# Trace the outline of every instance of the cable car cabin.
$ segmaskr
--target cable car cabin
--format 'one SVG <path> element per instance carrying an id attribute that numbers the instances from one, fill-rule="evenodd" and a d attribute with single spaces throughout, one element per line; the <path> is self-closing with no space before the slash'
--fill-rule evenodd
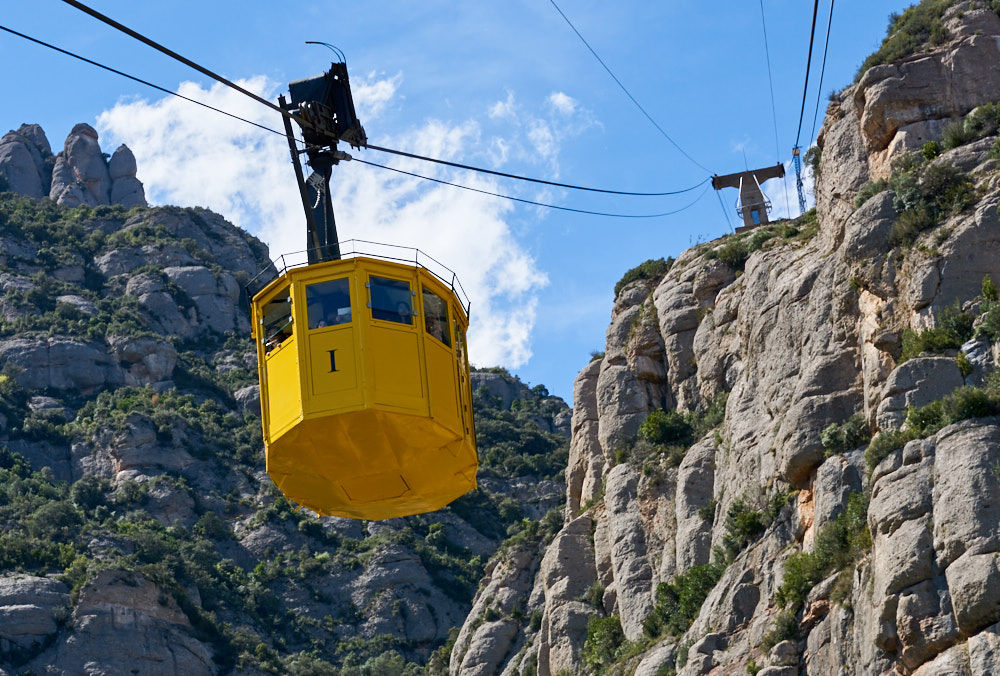
<path id="1" fill-rule="evenodd" d="M 320 514 L 377 520 L 437 510 L 476 487 L 477 456 L 472 415 L 472 399 L 465 339 L 469 316 L 456 291 L 423 266 L 360 256 L 288 269 L 252 298 L 254 335 L 258 357 L 267 472 L 286 497 Z"/>

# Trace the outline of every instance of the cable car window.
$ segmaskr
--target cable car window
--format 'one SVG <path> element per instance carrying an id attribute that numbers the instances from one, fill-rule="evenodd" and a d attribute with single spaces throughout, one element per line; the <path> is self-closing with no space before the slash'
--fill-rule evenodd
<path id="1" fill-rule="evenodd" d="M 386 320 L 409 325 L 413 325 L 413 315 L 412 294 L 409 283 L 405 281 L 380 277 L 372 275 L 369 279 L 370 304 L 373 319 Z"/>
<path id="2" fill-rule="evenodd" d="M 263 337 L 265 354 L 269 353 L 292 335 L 292 324 L 291 301 L 289 289 L 285 289 L 263 307 Z"/>
<path id="3" fill-rule="evenodd" d="M 447 302 L 426 287 L 422 287 L 425 327 L 427 333 L 450 348 L 451 344 L 448 325 Z"/>
<path id="4" fill-rule="evenodd" d="M 306 287 L 306 298 L 309 330 L 349 323 L 351 319 L 350 286 L 348 278 L 342 278 L 311 284 Z"/>

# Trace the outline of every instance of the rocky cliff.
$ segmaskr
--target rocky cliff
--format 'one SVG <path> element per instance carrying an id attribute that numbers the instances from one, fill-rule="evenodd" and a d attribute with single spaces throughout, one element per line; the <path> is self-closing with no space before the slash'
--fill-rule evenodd
<path id="1" fill-rule="evenodd" d="M 673 260 L 650 261 L 628 274 L 612 308 L 605 352 L 584 368 L 576 380 L 564 523 L 549 544 L 509 549 L 493 560 L 450 658 L 452 674 L 664 674 L 1000 674 L 1000 380 L 997 374 L 1000 332 L 1000 139 L 1000 15 L 984 2 L 925 2 L 896 18 L 885 43 L 854 84 L 832 98 L 813 158 L 817 209 L 803 217 L 697 246 Z"/>

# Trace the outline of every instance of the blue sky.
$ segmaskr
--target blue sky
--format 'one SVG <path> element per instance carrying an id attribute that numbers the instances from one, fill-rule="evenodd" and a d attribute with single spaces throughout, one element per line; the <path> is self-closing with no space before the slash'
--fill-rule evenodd
<path id="1" fill-rule="evenodd" d="M 655 192 L 687 188 L 717 174 L 788 162 L 799 120 L 813 3 L 797 0 L 763 0 L 777 116 L 773 116 L 759 2 L 732 2 L 556 0 L 563 12 L 687 158 L 642 115 L 572 31 L 549 0 L 316 2 L 294 5 L 255 0 L 151 3 L 93 0 L 90 6 L 273 101 L 293 80 L 326 71 L 334 54 L 306 40 L 332 42 L 346 54 L 359 116 L 373 144 L 549 180 L 616 190 Z M 579 209 L 628 214 L 680 213 L 653 219 L 613 219 L 529 206 L 406 177 L 353 162 L 335 170 L 335 208 L 340 236 L 418 247 L 458 272 L 472 299 L 471 358 L 478 366 L 505 365 L 530 385 L 540 384 L 570 401 L 574 376 L 603 345 L 616 283 L 627 270 L 649 258 L 676 256 L 689 246 L 731 232 L 736 191 L 697 190 L 670 198 L 597 196 L 448 169 L 370 151 L 351 151 L 359 158 L 516 197 Z M 269 243 L 272 256 L 304 248 L 303 220 L 284 139 L 0 32 L 7 94 L 0 103 L 0 128 L 41 123 L 56 153 L 74 124 L 85 121 L 98 129 L 106 153 L 125 141 L 137 156 L 140 177 L 152 203 L 210 207 Z M 279 130 L 278 115 L 57 0 L 7 5 L 0 24 Z M 836 7 L 822 89 L 817 89 L 829 3 L 820 2 L 814 61 L 800 142 L 803 149 L 812 143 L 813 115 L 819 90 L 819 128 L 829 93 L 851 83 L 860 63 L 883 39 L 888 17 L 910 3 L 886 0 L 842 1 Z M 793 172 L 785 180 L 764 184 L 777 216 L 798 214 Z"/>

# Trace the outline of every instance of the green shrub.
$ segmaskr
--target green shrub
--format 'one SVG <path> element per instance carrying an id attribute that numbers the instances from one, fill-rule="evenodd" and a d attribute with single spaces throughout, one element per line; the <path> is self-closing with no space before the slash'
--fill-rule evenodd
<path id="1" fill-rule="evenodd" d="M 941 310 L 937 317 L 937 325 L 953 336 L 961 343 L 963 343 L 972 337 L 975 317 L 962 309 L 960 304 L 957 299 L 950 305 Z"/>
<path id="2" fill-rule="evenodd" d="M 909 247 L 916 241 L 920 233 L 935 226 L 935 221 L 930 211 L 925 208 L 919 207 L 903 211 L 892 225 L 888 235 L 888 243 L 892 246 Z"/>
<path id="3" fill-rule="evenodd" d="M 994 302 L 1000 300 L 997 287 L 989 275 L 985 275 L 981 284 L 981 297 L 985 300 Z"/>
<path id="4" fill-rule="evenodd" d="M 710 523 L 714 520 L 715 511 L 718 503 L 714 497 L 706 501 L 698 510 L 699 517 Z"/>
<path id="5" fill-rule="evenodd" d="M 70 487 L 70 499 L 75 506 L 84 510 L 91 510 L 107 502 L 105 494 L 110 487 L 109 482 L 91 474 L 87 474 Z"/>
<path id="6" fill-rule="evenodd" d="M 943 144 L 946 149 L 953 149 L 968 142 L 969 140 L 962 121 L 958 120 L 949 123 L 942 129 L 942 140 Z"/>
<path id="7" fill-rule="evenodd" d="M 886 189 L 893 190 L 893 206 L 899 216 L 889 231 L 888 242 L 894 246 L 909 246 L 916 240 L 920 233 L 934 227 L 949 215 L 959 213 L 976 202 L 976 193 L 971 179 L 956 167 L 946 164 L 924 164 L 921 154 L 905 153 L 892 161 L 892 173 L 889 178 L 866 184 L 859 192 L 855 200 L 855 208 L 859 207 L 872 196 Z"/>
<path id="8" fill-rule="evenodd" d="M 603 585 L 599 581 L 595 581 L 588 590 L 585 596 L 585 601 L 594 608 L 599 610 L 603 609 L 603 600 L 605 589 Z"/>
<path id="9" fill-rule="evenodd" d="M 872 197 L 884 191 L 888 188 L 888 182 L 884 178 L 876 181 L 868 181 L 860 190 L 855 198 L 854 204 L 855 208 L 859 208 Z"/>
<path id="10" fill-rule="evenodd" d="M 768 521 L 763 512 L 753 509 L 744 498 L 739 498 L 730 504 L 726 514 L 725 525 L 725 534 L 723 538 L 722 545 L 727 561 L 733 560 L 738 553 L 766 530 Z"/>
<path id="11" fill-rule="evenodd" d="M 766 242 L 777 236 L 777 233 L 773 230 L 769 228 L 757 228 L 746 242 L 748 254 L 761 249 Z"/>
<path id="12" fill-rule="evenodd" d="M 954 166 L 947 164 L 930 164 L 920 174 L 919 186 L 924 200 L 931 204 L 936 217 L 939 214 L 959 213 L 976 202 L 976 195 L 973 183 L 969 176 Z"/>
<path id="13" fill-rule="evenodd" d="M 735 271 L 742 271 L 751 252 L 746 240 L 742 239 L 733 239 L 719 247 L 710 251 L 706 254 L 706 258 L 711 259 L 717 259 L 726 264 Z"/>
<path id="14" fill-rule="evenodd" d="M 855 563 L 871 548 L 871 538 L 867 525 L 868 496 L 863 493 L 853 493 L 849 496 L 846 509 L 833 520 L 821 526 L 817 534 L 812 551 L 793 554 L 785 563 L 783 581 L 776 594 L 776 601 L 780 607 L 792 606 L 794 610 L 803 602 L 812 588 L 835 571 L 852 572 Z"/>
<path id="15" fill-rule="evenodd" d="M 981 306 L 982 313 L 979 323 L 975 330 L 975 337 L 980 338 L 985 338 L 994 341 L 1000 338 L 1000 303 L 993 301 L 985 301 Z"/>
<path id="16" fill-rule="evenodd" d="M 918 332 L 910 329 L 904 330 L 901 341 L 903 345 L 898 365 L 925 352 L 941 352 L 951 349 L 956 349 L 973 336 L 973 330 L 974 316 L 962 310 L 957 300 L 952 305 L 945 308 L 938 314 L 935 327 Z"/>
<path id="17" fill-rule="evenodd" d="M 651 259 L 644 262 L 638 266 L 627 271 L 621 280 L 615 284 L 614 290 L 614 294 L 616 298 L 624 287 L 633 282 L 639 280 L 653 280 L 658 281 L 664 277 L 674 263 L 674 257 L 667 258 Z"/>
<path id="18" fill-rule="evenodd" d="M 862 414 L 855 414 L 841 424 L 833 423 L 823 430 L 820 438 L 827 455 L 844 453 L 857 447 L 869 440 L 871 436 Z"/>
<path id="19" fill-rule="evenodd" d="M 27 520 L 28 531 L 31 536 L 45 540 L 66 541 L 71 539 L 76 529 L 82 522 L 81 517 L 69 501 L 58 500 L 43 503 Z"/>
<path id="20" fill-rule="evenodd" d="M 894 13 L 890 15 L 887 36 L 883 41 L 878 51 L 867 57 L 860 67 L 854 82 L 859 81 L 864 73 L 871 67 L 892 62 L 914 54 L 925 46 L 943 44 L 948 38 L 942 19 L 945 10 L 953 4 L 953 0 L 924 0 L 918 4 L 910 7 L 901 14 Z"/>
<path id="21" fill-rule="evenodd" d="M 646 635 L 654 639 L 665 634 L 678 636 L 686 631 L 697 616 L 704 601 L 725 570 L 725 566 L 720 564 L 703 564 L 692 568 L 683 574 L 676 576 L 671 583 L 660 583 L 657 588 L 655 606 L 643 623 L 643 628 Z"/>
<path id="22" fill-rule="evenodd" d="M 902 349 L 898 365 L 903 363 L 926 352 L 934 353 L 960 347 L 961 343 L 956 341 L 955 337 L 939 327 L 924 330 L 919 332 L 909 329 L 904 330 L 901 340 L 902 344 Z"/>
<path id="23" fill-rule="evenodd" d="M 762 638 L 760 647 L 765 653 L 769 653 L 772 648 L 779 643 L 786 640 L 797 640 L 799 635 L 799 623 L 797 620 L 797 612 L 791 609 L 787 609 L 780 612 L 775 619 L 771 629 Z"/>
<path id="24" fill-rule="evenodd" d="M 640 425 L 638 433 L 640 438 L 655 444 L 684 443 L 691 443 L 694 429 L 687 416 L 675 410 L 667 411 L 657 410 L 650 413 L 644 422 Z"/>
<path id="25" fill-rule="evenodd" d="M 594 674 L 603 674 L 611 664 L 615 662 L 618 656 L 627 645 L 618 614 L 610 617 L 592 617 L 588 623 L 587 634 L 583 649 L 583 663 Z"/>
<path id="26" fill-rule="evenodd" d="M 993 159 L 995 160 L 1000 159 L 1000 137 L 994 143 L 987 155 L 989 159 Z"/>
<path id="27" fill-rule="evenodd" d="M 966 419 L 984 417 L 997 413 L 997 401 L 990 397 L 986 391 L 980 388 L 965 386 L 957 389 L 942 399 L 920 408 L 910 408 L 907 417 L 907 425 L 918 437 L 922 438 L 932 435 L 944 427 Z"/>
<path id="28" fill-rule="evenodd" d="M 925 143 L 921 150 L 921 154 L 924 159 L 928 161 L 932 160 L 941 154 L 941 147 L 938 142 L 933 140 Z"/>
<path id="29" fill-rule="evenodd" d="M 700 438 L 723 423 L 725 415 L 729 392 L 719 392 L 702 415 L 696 417 L 691 421 L 693 428 L 695 438 Z"/>
<path id="30" fill-rule="evenodd" d="M 811 146 L 806 152 L 803 159 L 806 164 L 811 170 L 814 177 L 818 177 L 820 174 L 820 169 L 822 150 L 819 146 Z"/>
<path id="31" fill-rule="evenodd" d="M 966 386 L 957 389 L 940 400 L 919 408 L 910 408 L 907 415 L 905 429 L 898 431 L 884 431 L 873 438 L 866 452 L 866 461 L 870 471 L 874 467 L 892 452 L 901 448 L 910 440 L 927 437 L 947 426 L 966 419 L 984 417 L 997 414 L 1000 410 L 1000 392 L 992 382 L 986 389 Z"/>
<path id="32" fill-rule="evenodd" d="M 884 430 L 872 438 L 866 451 L 865 458 L 869 470 L 873 470 L 881 461 L 891 453 L 904 447 L 906 443 L 918 437 L 910 430 Z"/>
<path id="33" fill-rule="evenodd" d="M 962 119 L 948 124 L 942 131 L 942 139 L 946 148 L 954 148 L 984 137 L 995 135 L 1000 125 L 1000 103 L 986 103 L 974 109 Z"/>
<path id="34" fill-rule="evenodd" d="M 967 378 L 971 374 L 974 369 L 973 365 L 966 354 L 960 351 L 956 355 L 956 364 L 963 378 Z"/>

